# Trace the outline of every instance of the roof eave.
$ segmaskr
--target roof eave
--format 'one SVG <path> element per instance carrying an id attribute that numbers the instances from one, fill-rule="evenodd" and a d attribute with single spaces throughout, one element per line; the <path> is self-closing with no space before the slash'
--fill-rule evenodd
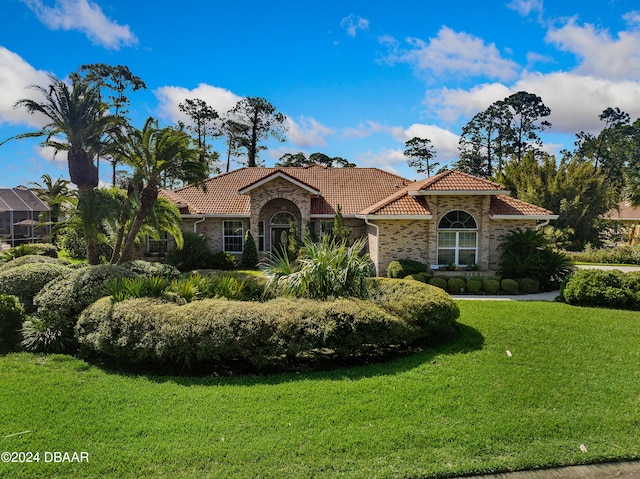
<path id="1" fill-rule="evenodd" d="M 541 220 L 554 220 L 558 219 L 559 215 L 530 215 L 523 214 L 519 215 L 489 215 L 491 220 L 516 220 L 520 219 Z"/>
<path id="2" fill-rule="evenodd" d="M 507 190 L 415 190 L 407 192 L 409 196 L 419 196 L 442 195 L 455 196 L 484 196 L 507 195 L 511 192 Z"/>
<path id="3" fill-rule="evenodd" d="M 270 174 L 259 180 L 250 185 L 238 190 L 238 194 L 246 194 L 254 189 L 267 183 L 277 178 L 281 178 L 305 190 L 311 194 L 317 196 L 321 195 L 319 191 L 297 180 L 291 176 L 279 171 L 274 173 Z"/>
<path id="4" fill-rule="evenodd" d="M 432 220 L 434 216 L 430 214 L 414 215 L 389 215 L 367 214 L 356 214 L 356 218 L 362 219 L 373 220 L 405 220 L 409 219 L 428 220 Z"/>

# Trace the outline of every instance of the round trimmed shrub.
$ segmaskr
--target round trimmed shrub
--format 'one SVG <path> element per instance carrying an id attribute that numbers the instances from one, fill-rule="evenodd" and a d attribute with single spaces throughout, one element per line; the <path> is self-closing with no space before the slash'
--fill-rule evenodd
<path id="1" fill-rule="evenodd" d="M 538 292 L 540 288 L 540 282 L 534 279 L 530 278 L 524 278 L 519 280 L 518 281 L 518 287 L 520 292 L 527 294 L 532 294 Z"/>
<path id="2" fill-rule="evenodd" d="M 517 294 L 518 292 L 519 287 L 518 282 L 512 279 L 503 279 L 500 284 L 501 290 L 508 294 Z"/>
<path id="3" fill-rule="evenodd" d="M 71 274 L 72 270 L 66 266 L 58 264 L 46 263 L 28 263 L 16 267 L 0 270 L 0 292 L 18 297 L 24 306 L 27 313 L 34 312 L 34 307 L 33 302 L 36 295 L 42 290 L 45 285 L 54 280 Z"/>
<path id="4" fill-rule="evenodd" d="M 447 291 L 452 294 L 461 294 L 461 290 L 464 290 L 466 286 L 466 283 L 464 279 L 456 277 L 448 279 L 447 286 Z"/>
<path id="5" fill-rule="evenodd" d="M 34 298 L 34 304 L 37 309 L 37 316 L 41 318 L 53 317 L 62 319 L 68 326 L 72 327 L 83 309 L 98 299 L 106 295 L 104 289 L 107 281 L 117 278 L 132 278 L 137 276 L 130 269 L 117 265 L 97 265 L 95 266 L 87 266 L 74 271 L 69 275 L 58 281 L 47 284 Z"/>
<path id="6" fill-rule="evenodd" d="M 54 258 L 58 258 L 58 249 L 55 245 L 46 243 L 30 243 L 26 244 L 23 244 L 7 250 L 0 253 L 0 261 L 10 261 L 17 258 L 28 255 L 39 255 Z"/>
<path id="7" fill-rule="evenodd" d="M 625 274 L 618 270 L 607 270 L 583 269 L 576 272 L 568 279 L 561 292 L 562 296 L 566 302 L 573 305 L 627 309 L 640 309 L 640 302 L 636 291 L 630 289 L 625 283 Z"/>
<path id="8" fill-rule="evenodd" d="M 428 338 L 435 339 L 443 335 L 448 335 L 452 333 L 456 320 L 460 314 L 458 306 L 445 291 L 440 288 L 415 281 L 380 278 L 372 278 L 373 288 L 371 300 L 393 314 L 403 319 L 410 325 L 416 328 L 416 339 L 423 339 Z"/>
<path id="9" fill-rule="evenodd" d="M 145 298 L 116 302 L 107 297 L 98 300 L 83 311 L 75 327 L 76 337 L 85 353 L 96 353 L 121 363 L 177 369 L 222 370 L 233 368 L 257 370 L 278 366 L 294 366 L 297 360 L 332 357 L 342 359 L 380 351 L 390 347 L 403 346 L 420 339 L 441 340 L 443 335 L 452 333 L 459 311 L 457 306 L 445 292 L 416 281 L 399 281 L 375 279 L 372 286 L 375 290 L 370 300 L 351 298 L 328 301 L 318 301 L 306 299 L 280 298 L 265 302 L 240 302 L 221 299 L 208 299 L 181 305 L 169 304 L 158 299 Z"/>
<path id="10" fill-rule="evenodd" d="M 500 289 L 500 283 L 498 280 L 494 279 L 486 279 L 483 287 L 485 292 L 488 294 L 494 295 L 498 293 Z"/>
<path id="11" fill-rule="evenodd" d="M 16 296 L 5 294 L 0 294 L 0 353 L 5 353 L 15 350 L 19 340 L 19 330 L 24 319 L 25 312 L 19 300 Z"/>
<path id="12" fill-rule="evenodd" d="M 419 281 L 425 283 L 429 282 L 428 281 L 428 278 L 426 278 L 420 274 L 413 274 L 405 277 L 404 279 Z"/>
<path id="13" fill-rule="evenodd" d="M 146 278 L 157 277 L 172 279 L 177 279 L 180 275 L 180 271 L 175 267 L 171 265 L 159 262 L 153 262 L 142 260 L 133 260 L 135 261 L 128 262 L 122 265 L 137 276 Z"/>
<path id="14" fill-rule="evenodd" d="M 471 278 L 467 283 L 466 288 L 466 292 L 470 294 L 478 294 L 482 289 L 482 280 L 480 279 L 475 279 Z"/>
<path id="15" fill-rule="evenodd" d="M 387 277 L 392 278 L 403 278 L 409 275 L 412 275 L 424 272 L 428 272 L 428 266 L 424 263 L 415 260 L 407 259 L 401 259 L 390 262 L 387 268 Z"/>
<path id="16" fill-rule="evenodd" d="M 70 262 L 66 260 L 58 258 L 53 258 L 48 256 L 38 255 L 24 255 L 26 256 L 21 256 L 0 265 L 0 271 L 6 270 L 27 264 L 38 263 L 44 263 L 64 265 L 69 266 Z"/>
<path id="17" fill-rule="evenodd" d="M 445 290 L 447 289 L 447 285 L 448 283 L 446 278 L 442 277 L 434 277 L 429 280 L 429 284 L 438 288 Z"/>

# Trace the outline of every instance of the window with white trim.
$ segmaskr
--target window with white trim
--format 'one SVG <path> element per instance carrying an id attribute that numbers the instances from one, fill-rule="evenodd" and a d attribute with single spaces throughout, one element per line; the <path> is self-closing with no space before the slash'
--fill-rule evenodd
<path id="1" fill-rule="evenodd" d="M 331 221 L 321 221 L 321 236 L 326 235 L 331 236 L 333 232 L 333 227 L 334 223 L 333 220 Z"/>
<path id="2" fill-rule="evenodd" d="M 224 252 L 235 253 L 241 253 L 243 249 L 244 229 L 243 221 L 233 220 L 223 222 L 223 248 Z"/>
<path id="3" fill-rule="evenodd" d="M 467 212 L 460 210 L 456 210 L 448 213 L 441 219 L 438 225 L 437 265 L 443 265 L 454 264 L 460 266 L 464 266 L 477 263 L 477 224 L 474 218 Z"/>

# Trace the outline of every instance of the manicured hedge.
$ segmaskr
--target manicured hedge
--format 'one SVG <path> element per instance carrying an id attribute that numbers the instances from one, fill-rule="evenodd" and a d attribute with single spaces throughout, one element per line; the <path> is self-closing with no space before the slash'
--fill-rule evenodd
<path id="1" fill-rule="evenodd" d="M 401 259 L 390 262 L 387 268 L 387 277 L 392 278 L 403 278 L 407 276 L 422 273 L 428 273 L 428 266 L 424 263 L 409 259 Z"/>
<path id="2" fill-rule="evenodd" d="M 67 276 L 71 274 L 73 270 L 64 265 L 42 262 L 44 263 L 27 263 L 22 265 L 7 269 L 0 270 L 0 293 L 14 295 L 18 297 L 28 313 L 34 312 L 34 298 L 40 291 L 43 287 L 53 280 Z"/>
<path id="3" fill-rule="evenodd" d="M 568 279 L 561 292 L 562 298 L 568 303 L 573 305 L 625 309 L 640 310 L 640 275 L 636 273 L 624 273 L 618 270 L 583 269 L 576 272 Z"/>
<path id="4" fill-rule="evenodd" d="M 157 299 L 134 299 L 116 303 L 109 298 L 103 298 L 94 303 L 83 312 L 76 326 L 76 338 L 86 353 L 93 353 L 127 364 L 162 367 L 172 369 L 190 368 L 199 370 L 237 368 L 259 370 L 277 365 L 295 365 L 297 361 L 321 356 L 342 360 L 393 346 L 402 346 L 419 339 L 430 339 L 434 342 L 453 331 L 459 312 L 457 306 L 444 292 L 416 281 L 397 281 L 376 279 L 371 300 L 349 298 L 331 301 L 316 301 L 305 299 L 278 298 L 267 302 L 243 302 L 212 299 L 197 301 L 184 305 L 169 304 Z"/>
<path id="5" fill-rule="evenodd" d="M 64 265 L 69 266 L 70 262 L 66 260 L 57 258 L 53 258 L 49 256 L 39 255 L 24 255 L 16 258 L 5 263 L 0 263 L 0 271 L 6 270 L 27 264 L 38 263 L 43 263 Z"/>
<path id="6" fill-rule="evenodd" d="M 24 319 L 24 310 L 16 296 L 0 293 L 0 353 L 4 353 L 15 350 L 20 339 L 19 330 Z"/>

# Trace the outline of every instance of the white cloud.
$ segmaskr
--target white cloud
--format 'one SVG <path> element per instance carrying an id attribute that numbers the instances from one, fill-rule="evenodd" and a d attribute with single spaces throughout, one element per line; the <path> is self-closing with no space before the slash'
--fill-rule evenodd
<path id="1" fill-rule="evenodd" d="M 297 122 L 289 117 L 286 118 L 287 131 L 286 135 L 289 142 L 299 147 L 304 148 L 323 147 L 327 145 L 326 138 L 334 134 L 334 130 L 319 123 L 313 118 L 301 116 Z"/>
<path id="2" fill-rule="evenodd" d="M 507 7 L 517 12 L 523 16 L 529 16 L 533 12 L 542 15 L 543 11 L 543 0 L 513 0 L 507 4 Z"/>
<path id="3" fill-rule="evenodd" d="M 388 36 L 380 37 L 379 42 L 389 48 L 390 52 L 386 59 L 389 63 L 407 63 L 424 72 L 430 72 L 437 76 L 453 73 L 465 76 L 485 76 L 505 80 L 512 79 L 518 74 L 519 66 L 514 62 L 502 57 L 494 43 L 488 44 L 482 39 L 464 32 L 457 32 L 443 25 L 436 37 L 426 42 L 418 38 L 406 38 L 407 48 L 402 48 L 399 42 Z"/>
<path id="4" fill-rule="evenodd" d="M 640 31 L 621 31 L 615 39 L 607 30 L 598 30 L 591 24 L 577 25 L 575 19 L 570 19 L 565 25 L 559 28 L 552 28 L 547 32 L 546 41 L 555 44 L 558 49 L 575 54 L 582 61 L 574 71 L 582 75 L 591 75 L 614 80 L 628 80 L 640 78 Z"/>
<path id="5" fill-rule="evenodd" d="M 340 23 L 341 27 L 345 29 L 348 35 L 354 38 L 356 37 L 358 31 L 364 31 L 369 29 L 369 20 L 352 14 L 347 17 L 343 18 Z"/>
<path id="6" fill-rule="evenodd" d="M 14 108 L 14 104 L 19 100 L 25 98 L 32 98 L 37 99 L 37 91 L 26 87 L 33 85 L 47 86 L 50 82 L 47 73 L 34 68 L 18 55 L 0 46 L 0 87 L 2 91 L 0 98 L 0 124 L 4 122 L 12 124 L 26 124 L 33 127 L 42 127 L 44 123 L 41 117 L 32 115 L 24 108 Z"/>
<path id="7" fill-rule="evenodd" d="M 478 112 L 483 111 L 493 102 L 505 98 L 514 92 L 524 90 L 540 96 L 545 105 L 551 109 L 551 115 L 548 119 L 552 124 L 551 131 L 572 134 L 581 131 L 597 132 L 603 127 L 598 117 L 602 111 L 609 107 L 619 107 L 633 118 L 640 117 L 640 83 L 632 81 L 615 81 L 563 72 L 548 74 L 528 74 L 511 86 L 498 83 L 480 85 L 470 90 L 453 89 L 443 89 L 428 96 L 427 102 L 440 117 L 450 122 L 461 119 L 469 119 Z"/>
<path id="8" fill-rule="evenodd" d="M 396 130 L 395 135 L 399 141 L 405 142 L 415 137 L 429 139 L 436 152 L 436 158 L 441 161 L 449 161 L 458 158 L 459 154 L 458 145 L 459 136 L 447 130 L 435 125 L 419 124 L 413 124 L 407 129 L 400 131 Z"/>
<path id="9" fill-rule="evenodd" d="M 391 128 L 380 124 L 374 121 L 369 120 L 359 124 L 357 127 L 353 127 L 345 128 L 342 133 L 342 138 L 347 140 L 356 139 L 360 139 L 368 137 L 376 133 L 383 132 L 387 133 L 391 132 Z"/>
<path id="10" fill-rule="evenodd" d="M 179 104 L 184 102 L 187 99 L 200 99 L 204 101 L 221 115 L 233 108 L 242 97 L 236 95 L 230 91 L 225 89 L 202 83 L 197 88 L 190 90 L 184 87 L 172 86 L 166 86 L 156 89 L 154 93 L 160 104 L 159 109 L 160 116 L 173 122 L 181 121 L 188 122 L 187 116 L 179 110 Z"/>
<path id="11" fill-rule="evenodd" d="M 636 11 L 631 11 L 623 15 L 623 19 L 627 22 L 627 24 L 633 27 L 637 27 L 640 26 L 640 12 Z"/>
<path id="12" fill-rule="evenodd" d="M 392 173 L 402 176 L 396 166 L 403 166 L 407 163 L 402 149 L 395 149 L 383 148 L 380 152 L 376 153 L 369 151 L 359 155 L 355 160 L 355 163 L 360 166 L 379 168 Z"/>
<path id="13" fill-rule="evenodd" d="M 117 50 L 122 46 L 138 44 L 138 38 L 133 34 L 128 25 L 122 26 L 106 17 L 98 5 L 88 0 L 56 0 L 55 6 L 51 7 L 45 6 L 42 0 L 21 0 L 38 18 L 46 26 L 53 30 L 77 30 L 85 33 L 92 42 L 103 46 L 108 49 Z"/>

